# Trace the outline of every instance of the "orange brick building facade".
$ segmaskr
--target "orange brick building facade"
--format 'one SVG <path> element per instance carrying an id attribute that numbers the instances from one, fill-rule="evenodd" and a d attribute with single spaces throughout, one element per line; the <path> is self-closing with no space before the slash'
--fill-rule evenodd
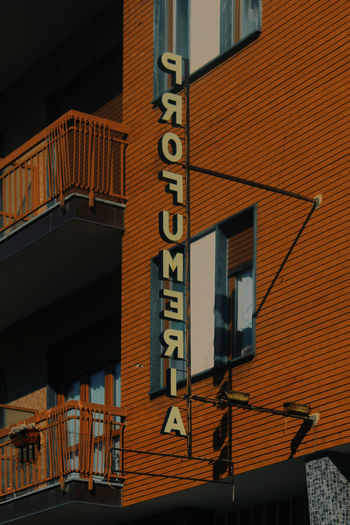
<path id="1" fill-rule="evenodd" d="M 43 463 L 44 453 L 23 447 L 32 460 L 7 440 L 13 425 L 2 425 L 0 522 L 43 523 L 49 519 L 94 520 L 97 515 L 104 524 L 153 521 L 257 524 L 346 523 L 350 520 L 348 461 L 350 436 L 347 397 L 349 391 L 347 336 L 349 332 L 347 223 L 349 106 L 348 101 L 349 5 L 347 1 L 302 3 L 271 0 L 192 2 L 123 0 L 106 4 L 44 59 L 4 89 L 4 109 L 0 123 L 4 136 L 1 191 L 3 196 L 0 255 L 5 272 L 11 257 L 24 270 L 25 284 L 17 287 L 24 306 L 19 315 L 15 305 L 1 327 L 7 351 L 2 379 L 7 391 L 1 404 L 40 411 L 27 420 L 40 426 L 40 448 L 65 459 L 61 469 Z M 161 331 L 171 329 L 185 332 L 186 307 L 174 323 L 165 313 L 178 309 L 161 298 L 163 287 L 183 294 L 186 282 L 173 272 L 167 279 L 159 278 L 161 250 L 184 250 L 188 213 L 186 209 L 186 156 L 192 165 L 237 178 L 231 181 L 190 168 L 192 403 L 188 403 L 185 360 L 162 359 Z M 7 113 L 25 87 L 34 92 L 34 78 L 41 75 L 59 90 L 47 89 L 48 113 L 39 123 L 30 117 L 18 142 Z M 17 178 L 28 181 L 28 150 L 31 166 L 70 165 L 70 172 L 54 168 L 50 195 L 30 211 L 18 203 L 34 189 L 25 181 L 22 195 L 15 198 L 5 187 L 16 188 Z M 189 152 L 186 147 L 186 88 L 170 85 L 170 76 L 157 66 L 162 51 L 188 55 L 193 64 L 190 75 Z M 184 216 L 184 232 L 178 243 L 164 242 L 158 217 L 163 211 Z M 179 407 L 186 434 L 191 427 L 192 459 L 188 457 L 188 437 L 161 431 L 168 408 Z M 162 92 L 181 97 L 183 121 L 180 127 L 163 120 Z M 179 162 L 166 162 L 160 154 L 160 139 L 167 133 L 176 133 L 184 149 Z M 88 41 L 86 34 L 95 35 L 96 43 L 81 54 L 87 64 L 79 74 L 69 73 L 67 50 Z M 34 136 L 45 124 L 54 136 L 46 156 L 38 160 Z M 161 171 L 168 170 L 183 177 L 183 203 L 176 202 Z M 70 142 L 70 130 L 51 122 L 70 109 L 80 112 L 72 125 L 77 137 Z M 250 403 L 216 403 L 218 395 L 232 391 L 250 393 Z M 284 417 L 286 401 L 311 407 L 310 416 Z M 166 396 L 166 368 L 177 368 L 177 398 Z M 53 60 L 61 60 L 67 79 L 62 87 L 49 68 Z M 30 301 L 27 296 L 55 280 L 61 285 Z M 24 351 L 21 333 L 30 335 L 30 352 Z M 16 371 L 15 350 L 24 355 L 23 362 Z M 16 375 L 26 381 L 26 388 L 14 387 Z M 206 33 L 205 20 L 212 16 L 213 31 Z M 43 368 L 40 381 L 35 375 L 35 361 Z M 31 146 L 9 153 L 26 139 Z M 55 491 L 53 504 L 43 498 L 51 490 Z M 108 84 L 119 67 L 119 82 Z M 17 282 L 14 266 L 7 279 Z M 14 481 L 9 464 L 20 473 Z M 37 269 L 33 278 L 28 268 L 35 263 Z M 67 172 L 74 182 L 64 187 Z M 113 43 L 113 24 L 119 26 Z M 21 168 L 10 168 L 13 158 Z M 30 506 L 41 508 L 41 518 Z M 109 147 L 116 153 L 108 158 Z"/>

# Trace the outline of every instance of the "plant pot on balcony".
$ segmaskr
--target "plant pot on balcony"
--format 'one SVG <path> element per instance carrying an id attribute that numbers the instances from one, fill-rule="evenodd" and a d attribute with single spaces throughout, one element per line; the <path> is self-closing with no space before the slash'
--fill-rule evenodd
<path id="1" fill-rule="evenodd" d="M 31 445 L 39 444 L 39 429 L 34 425 L 20 425 L 13 428 L 9 435 L 12 445 L 16 448 L 21 448 L 26 446 Z"/>

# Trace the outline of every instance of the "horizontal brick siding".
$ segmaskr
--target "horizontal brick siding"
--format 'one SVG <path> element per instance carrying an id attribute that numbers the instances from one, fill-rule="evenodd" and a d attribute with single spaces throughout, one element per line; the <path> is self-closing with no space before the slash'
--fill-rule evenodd
<path id="1" fill-rule="evenodd" d="M 350 413 L 345 401 L 349 393 L 350 366 L 347 361 L 350 326 L 348 297 L 350 252 L 348 243 L 349 159 L 348 155 L 349 125 L 349 83 L 348 60 L 350 48 L 348 37 L 350 6 L 348 0 L 297 2 L 263 1 L 263 31 L 259 38 L 193 83 L 191 87 L 191 125 L 192 163 L 305 194 L 310 197 L 323 193 L 323 205 L 313 215 L 256 320 L 256 358 L 232 370 L 232 382 L 235 389 L 250 392 L 253 404 L 281 408 L 284 401 L 297 401 L 310 404 L 322 416 L 316 433 L 310 432 L 299 447 L 297 456 L 348 442 L 350 437 Z M 124 10 L 124 52 L 123 121 L 131 130 L 126 159 L 126 191 L 128 200 L 123 241 L 122 324 L 122 404 L 129 410 L 125 446 L 137 449 L 185 454 L 186 440 L 172 436 L 161 436 L 160 430 L 167 408 L 175 404 L 181 408 L 186 427 L 186 404 L 163 397 L 149 399 L 150 368 L 150 261 L 165 245 L 158 234 L 158 214 L 162 209 L 184 214 L 181 208 L 172 206 L 172 201 L 157 173 L 167 166 L 160 160 L 157 150 L 158 140 L 171 126 L 159 123 L 160 110 L 153 107 L 153 1 L 126 0 Z M 192 229 L 195 234 L 255 203 L 258 209 L 257 270 L 257 307 L 312 206 L 287 197 L 192 173 Z M 301 423 L 272 416 L 233 409 L 231 423 L 228 412 L 194 402 L 193 413 L 193 455 L 217 458 L 228 443 L 228 423 L 232 425 L 232 455 L 237 473 L 288 459 L 290 444 Z M 127 454 L 126 469 L 204 477 L 213 476 L 213 466 Z M 193 482 L 128 475 L 123 498 L 126 505 L 192 486 Z M 224 377 L 209 378 L 193 385 L 193 393 L 213 397 L 228 378 Z"/>

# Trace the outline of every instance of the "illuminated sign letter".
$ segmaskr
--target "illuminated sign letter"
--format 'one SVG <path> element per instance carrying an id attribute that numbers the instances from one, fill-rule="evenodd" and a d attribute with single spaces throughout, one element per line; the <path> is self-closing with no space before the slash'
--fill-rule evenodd
<path id="1" fill-rule="evenodd" d="M 162 264 L 161 265 L 161 279 L 170 279 L 170 272 L 171 270 L 173 279 L 175 279 L 175 271 L 176 273 L 176 281 L 183 282 L 183 252 L 177 252 L 173 258 L 169 250 L 163 250 L 161 253 Z"/>
<path id="2" fill-rule="evenodd" d="M 160 175 L 161 179 L 166 180 L 170 182 L 167 186 L 166 191 L 173 193 L 173 204 L 176 205 L 183 204 L 183 176 L 179 174 L 170 172 L 165 170 L 163 170 Z"/>
<path id="3" fill-rule="evenodd" d="M 176 350 L 176 359 L 184 359 L 184 335 L 181 330 L 173 329 L 166 329 L 161 335 L 161 339 L 163 346 L 167 346 L 161 357 L 170 357 L 175 358 L 174 354 Z"/>
<path id="4" fill-rule="evenodd" d="M 162 104 L 165 109 L 165 111 L 161 117 L 161 120 L 168 122 L 172 119 L 174 114 L 175 116 L 174 122 L 178 125 L 182 125 L 182 96 L 175 94 L 166 92 L 162 96 L 161 100 Z"/>
<path id="5" fill-rule="evenodd" d="M 169 52 L 164 52 L 161 56 L 161 64 L 167 71 L 175 73 L 175 83 L 181 86 L 182 82 L 182 56 Z"/>
<path id="6" fill-rule="evenodd" d="M 174 431 L 182 436 L 186 436 L 184 425 L 182 419 L 181 414 L 178 407 L 171 407 L 168 411 L 164 421 L 162 432 L 168 434 Z"/>
<path id="7" fill-rule="evenodd" d="M 183 234 L 183 216 L 179 214 L 173 215 L 174 234 L 170 232 L 170 224 L 169 226 L 170 219 L 170 215 L 168 211 L 162 211 L 160 214 L 160 233 L 163 239 L 169 242 L 177 242 L 182 238 Z"/>
<path id="8" fill-rule="evenodd" d="M 166 305 L 162 313 L 165 319 L 171 319 L 179 321 L 184 321 L 183 310 L 183 293 L 181 292 L 169 289 L 164 289 L 160 292 L 162 292 L 163 297 L 170 299 L 169 304 Z"/>
<path id="9" fill-rule="evenodd" d="M 182 156 L 182 144 L 181 140 L 175 133 L 171 132 L 166 132 L 161 139 L 161 152 L 167 162 L 172 163 L 179 162 Z"/>

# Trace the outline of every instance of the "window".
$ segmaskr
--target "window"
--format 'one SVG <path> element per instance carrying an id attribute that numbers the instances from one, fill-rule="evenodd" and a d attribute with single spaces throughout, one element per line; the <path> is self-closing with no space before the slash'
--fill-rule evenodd
<path id="1" fill-rule="evenodd" d="M 240 41 L 261 28 L 261 0 L 154 0 L 154 54 L 155 58 L 154 77 L 154 94 L 156 98 L 170 87 L 167 83 L 169 77 L 159 69 L 157 62 L 161 54 L 165 51 L 172 51 L 186 58 L 190 58 L 190 71 L 193 72 L 227 51 Z"/>
<path id="2" fill-rule="evenodd" d="M 57 395 L 57 401 L 58 405 L 70 400 L 88 402 L 99 405 L 114 406 L 121 407 L 121 399 L 120 363 L 107 365 L 105 369 L 101 369 L 82 376 L 78 379 L 66 383 Z M 86 418 L 84 418 L 80 408 L 71 407 L 67 412 L 67 419 L 66 424 L 67 434 L 69 465 L 72 470 L 79 470 L 82 461 L 80 447 L 81 437 L 90 432 Z M 107 415 L 98 409 L 93 411 L 92 435 L 93 437 L 92 443 L 94 472 L 98 472 L 100 466 L 105 459 L 103 441 L 106 429 L 111 427 L 105 424 Z M 117 434 L 113 439 L 114 446 L 119 447 L 119 437 Z M 113 416 L 113 421 L 116 423 L 121 421 L 120 416 Z M 118 453 L 114 452 L 113 462 L 118 462 Z M 113 429 L 119 428 L 113 424 Z"/>
<path id="3" fill-rule="evenodd" d="M 85 374 L 79 378 L 66 383 L 59 389 L 61 393 L 58 394 L 58 404 L 71 400 L 76 400 L 87 401 L 96 404 L 100 404 L 110 406 L 121 406 L 121 393 L 120 370 L 120 363 L 108 365 L 105 369 L 98 370 L 89 374 Z"/>
<path id="4" fill-rule="evenodd" d="M 253 248 L 253 226 L 244 229 L 237 233 L 227 237 L 227 276 L 228 280 L 229 324 L 230 341 L 229 348 L 230 357 L 233 358 L 241 356 L 251 352 L 252 348 L 252 330 L 253 308 L 253 270 L 252 266 Z"/>
<path id="5" fill-rule="evenodd" d="M 255 272 L 254 246 L 255 238 L 255 219 L 256 211 L 253 207 L 217 225 L 207 232 L 193 239 L 191 246 L 191 368 L 194 376 L 230 362 L 237 363 L 247 359 L 254 355 Z M 151 272 L 151 391 L 161 390 L 166 384 L 165 377 L 166 369 L 170 364 L 160 357 L 163 350 L 160 337 L 161 332 L 166 328 L 176 328 L 185 331 L 185 325 L 178 322 L 165 326 L 160 314 L 164 307 L 161 296 L 161 288 L 171 286 L 175 289 L 185 291 L 184 283 L 178 283 L 173 281 L 161 282 L 159 271 L 159 257 L 152 259 Z M 182 370 L 177 374 L 178 380 L 185 379 L 185 361 L 176 360 L 170 365 Z"/>
<path id="6" fill-rule="evenodd" d="M 50 392 L 48 399 L 48 409 L 67 400 L 78 400 L 100 404 L 120 406 L 120 315 L 113 315 L 95 323 L 69 337 L 64 338 L 48 349 L 48 368 Z"/>

